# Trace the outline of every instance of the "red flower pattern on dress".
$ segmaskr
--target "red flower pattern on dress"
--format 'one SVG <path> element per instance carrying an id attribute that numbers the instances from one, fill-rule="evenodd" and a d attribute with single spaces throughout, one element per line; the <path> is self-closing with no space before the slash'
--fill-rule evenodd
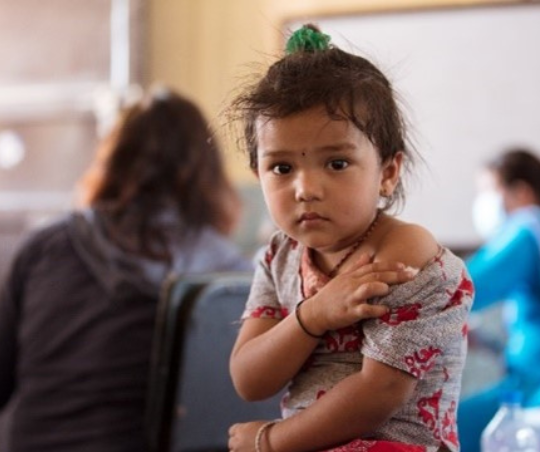
<path id="1" fill-rule="evenodd" d="M 288 309 L 284 307 L 277 308 L 268 306 L 260 306 L 255 309 L 251 314 L 251 318 L 256 318 L 275 319 L 280 320 L 288 315 Z"/>
<path id="2" fill-rule="evenodd" d="M 412 303 L 391 310 L 382 316 L 379 320 L 390 325 L 395 326 L 405 321 L 416 320 L 420 315 L 420 311 L 423 306 L 419 303 Z"/>
<path id="3" fill-rule="evenodd" d="M 277 249 L 277 245 L 275 242 L 271 242 L 273 243 L 270 243 L 266 250 L 264 257 L 265 263 L 266 263 L 269 268 L 275 256 Z"/>
<path id="4" fill-rule="evenodd" d="M 445 382 L 449 380 L 450 377 L 447 367 L 443 367 L 444 379 Z"/>
<path id="5" fill-rule="evenodd" d="M 349 326 L 351 327 L 342 328 L 335 331 L 330 331 L 325 334 L 324 341 L 325 349 L 330 352 L 352 352 L 360 350 L 362 343 L 362 335 L 356 326 Z"/>
<path id="6" fill-rule="evenodd" d="M 448 304 L 446 305 L 444 309 L 447 309 L 455 306 L 462 305 L 464 297 L 471 297 L 474 291 L 473 281 L 467 277 L 464 270 L 461 275 L 461 279 L 459 284 L 456 290 L 453 294 L 449 293 L 450 297 Z"/>
<path id="7" fill-rule="evenodd" d="M 289 237 L 288 239 L 292 250 L 295 250 L 298 246 L 298 241 Z"/>
<path id="8" fill-rule="evenodd" d="M 411 374 L 418 378 L 420 378 L 427 372 L 435 365 L 436 358 L 443 353 L 439 348 L 435 348 L 431 346 L 429 348 L 425 348 L 414 352 L 414 354 L 405 356 L 404 360 Z"/>
<path id="9" fill-rule="evenodd" d="M 437 391 L 430 397 L 423 398 L 419 400 L 417 406 L 418 410 L 418 414 L 424 424 L 431 430 L 433 434 L 436 439 L 440 440 L 440 433 L 438 429 L 439 421 L 439 408 L 440 402 L 442 395 L 442 389 Z"/>
<path id="10" fill-rule="evenodd" d="M 459 443 L 456 425 L 456 401 L 452 401 L 449 408 L 446 412 L 443 418 L 442 425 L 442 436 L 443 440 L 449 442 L 454 445 L 458 447 Z"/>
<path id="11" fill-rule="evenodd" d="M 434 262 L 438 264 L 441 269 L 442 276 L 443 280 L 447 280 L 447 276 L 445 271 L 444 270 L 444 263 L 442 259 L 443 254 L 441 250 L 434 259 Z"/>

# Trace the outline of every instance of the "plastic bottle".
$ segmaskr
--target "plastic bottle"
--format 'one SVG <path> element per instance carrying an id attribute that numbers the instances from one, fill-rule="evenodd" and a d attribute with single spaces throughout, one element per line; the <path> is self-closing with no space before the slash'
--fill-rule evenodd
<path id="1" fill-rule="evenodd" d="M 504 395 L 501 401 L 501 406 L 484 430 L 481 437 L 481 448 L 482 452 L 540 452 L 540 432 L 526 422 L 521 403 L 521 393 L 514 391 Z"/>

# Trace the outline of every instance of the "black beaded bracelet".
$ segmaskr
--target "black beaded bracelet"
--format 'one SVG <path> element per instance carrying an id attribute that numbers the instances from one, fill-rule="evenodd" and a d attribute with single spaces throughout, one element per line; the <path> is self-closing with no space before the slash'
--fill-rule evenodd
<path id="1" fill-rule="evenodd" d="M 296 305 L 295 310 L 295 315 L 298 323 L 301 328 L 305 333 L 311 337 L 318 339 L 320 339 L 325 336 L 323 335 L 316 335 L 312 333 L 306 328 L 301 319 L 300 314 L 300 307 L 304 302 L 307 299 L 303 299 L 305 300 L 302 300 Z"/>

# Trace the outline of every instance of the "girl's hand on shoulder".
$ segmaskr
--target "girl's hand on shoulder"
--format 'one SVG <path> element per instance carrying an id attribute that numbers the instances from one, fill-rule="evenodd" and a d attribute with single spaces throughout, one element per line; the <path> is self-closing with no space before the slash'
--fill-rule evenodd
<path id="1" fill-rule="evenodd" d="M 314 296 L 306 300 L 302 305 L 302 318 L 307 327 L 313 334 L 321 335 L 330 330 L 335 330 L 349 326 L 366 319 L 379 317 L 387 313 L 388 309 L 385 305 L 373 305 L 368 303 L 369 298 L 385 296 L 393 285 L 411 281 L 417 275 L 418 269 L 407 266 L 400 262 L 369 262 L 369 257 L 363 255 L 351 270 L 335 277 Z"/>

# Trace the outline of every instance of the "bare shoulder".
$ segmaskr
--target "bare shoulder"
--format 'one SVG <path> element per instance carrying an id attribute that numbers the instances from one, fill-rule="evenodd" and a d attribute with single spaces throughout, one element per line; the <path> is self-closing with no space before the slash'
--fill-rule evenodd
<path id="1" fill-rule="evenodd" d="M 417 268 L 422 268 L 432 260 L 439 252 L 440 246 L 431 232 L 422 226 L 415 224 L 406 222 L 387 216 L 385 220 L 385 225 L 377 244 L 377 249 L 375 255 L 375 260 L 386 261 L 398 261 L 410 266 Z"/>

